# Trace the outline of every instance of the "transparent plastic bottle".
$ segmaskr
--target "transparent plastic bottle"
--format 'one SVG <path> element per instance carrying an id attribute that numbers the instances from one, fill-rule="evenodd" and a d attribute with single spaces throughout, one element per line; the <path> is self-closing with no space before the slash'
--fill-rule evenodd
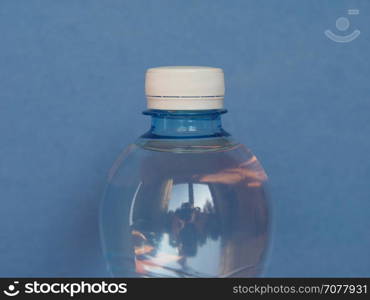
<path id="1" fill-rule="evenodd" d="M 146 91 L 148 99 L 148 110 L 143 113 L 152 117 L 151 129 L 125 150 L 112 167 L 101 208 L 101 232 L 106 259 L 112 276 L 121 277 L 249 277 L 258 275 L 263 264 L 269 233 L 268 203 L 265 192 L 266 174 L 255 156 L 244 146 L 235 141 L 221 126 L 221 115 L 226 112 L 223 108 L 223 73 L 221 69 L 202 67 L 164 67 L 149 69 L 146 80 Z"/>

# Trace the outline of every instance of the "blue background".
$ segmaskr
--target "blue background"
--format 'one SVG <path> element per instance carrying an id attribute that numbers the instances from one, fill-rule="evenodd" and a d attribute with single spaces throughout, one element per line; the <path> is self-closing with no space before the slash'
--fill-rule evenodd
<path id="1" fill-rule="evenodd" d="M 370 276 L 370 1 L 291 0 L 189 1 L 120 1 L 104 0 L 76 1 L 0 0 L 0 276 L 107 276 L 99 242 L 97 217 L 99 204 L 108 170 L 122 149 L 148 128 L 149 120 L 140 113 L 145 107 L 143 84 L 145 68 L 164 65 L 206 65 L 224 67 L 227 84 L 225 127 L 257 154 L 269 174 L 273 209 L 273 241 L 271 245 L 265 276 Z M 336 33 L 335 20 L 352 8 L 360 8 L 360 16 L 348 16 L 352 24 L 345 34 L 357 29 L 361 30 L 361 36 L 350 43 L 335 43 L 324 36 L 324 30 L 329 29 Z"/>

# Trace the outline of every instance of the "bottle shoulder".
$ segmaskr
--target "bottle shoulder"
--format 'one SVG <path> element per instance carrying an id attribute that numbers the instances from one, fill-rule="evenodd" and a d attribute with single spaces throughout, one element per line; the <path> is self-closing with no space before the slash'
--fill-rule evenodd
<path id="1" fill-rule="evenodd" d="M 228 184 L 242 182 L 246 181 L 251 187 L 260 187 L 267 180 L 267 176 L 263 168 L 254 154 L 245 146 L 239 143 L 229 141 L 208 141 L 202 140 L 202 143 L 193 144 L 182 144 L 186 141 L 176 141 L 175 145 L 169 141 L 161 141 L 161 145 L 156 141 L 139 139 L 136 144 L 132 144 L 123 151 L 119 158 L 116 160 L 109 173 L 109 183 L 115 186 L 125 186 L 133 182 L 151 182 L 152 179 L 158 177 L 159 172 L 165 172 L 168 178 L 179 176 L 178 180 L 182 182 L 186 178 L 191 178 L 200 182 L 207 180 L 211 182 Z"/>
<path id="2" fill-rule="evenodd" d="M 181 139 L 167 138 L 148 138 L 144 135 L 136 140 L 135 145 L 140 148 L 144 150 L 159 151 L 164 152 L 187 153 L 199 153 L 208 152 L 223 151 L 233 149 L 241 144 L 229 135 L 227 135 L 216 137 L 192 138 Z"/>

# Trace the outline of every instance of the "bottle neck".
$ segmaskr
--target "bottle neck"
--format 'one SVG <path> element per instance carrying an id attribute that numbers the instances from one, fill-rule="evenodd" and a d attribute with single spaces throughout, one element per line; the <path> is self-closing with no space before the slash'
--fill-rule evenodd
<path id="1" fill-rule="evenodd" d="M 188 138 L 211 137 L 228 136 L 228 134 L 222 129 L 221 114 L 226 113 L 226 110 L 210 110 L 188 111 L 149 110 L 148 110 L 143 113 L 152 117 L 150 131 L 142 137 L 159 138 Z"/>

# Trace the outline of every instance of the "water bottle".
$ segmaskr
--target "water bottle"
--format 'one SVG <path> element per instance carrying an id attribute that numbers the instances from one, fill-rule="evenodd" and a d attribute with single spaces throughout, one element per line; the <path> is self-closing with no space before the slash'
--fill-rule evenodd
<path id="1" fill-rule="evenodd" d="M 143 114 L 151 117 L 151 128 L 119 155 L 111 170 L 101 207 L 100 226 L 104 253 L 110 273 L 116 277 L 253 277 L 259 275 L 263 265 L 269 238 L 269 219 L 266 186 L 267 177 L 260 163 L 250 150 L 236 141 L 222 128 L 221 117 L 227 111 L 223 108 L 224 92 L 224 74 L 221 68 L 178 66 L 147 69 L 145 88 L 147 100 L 147 109 Z"/>

